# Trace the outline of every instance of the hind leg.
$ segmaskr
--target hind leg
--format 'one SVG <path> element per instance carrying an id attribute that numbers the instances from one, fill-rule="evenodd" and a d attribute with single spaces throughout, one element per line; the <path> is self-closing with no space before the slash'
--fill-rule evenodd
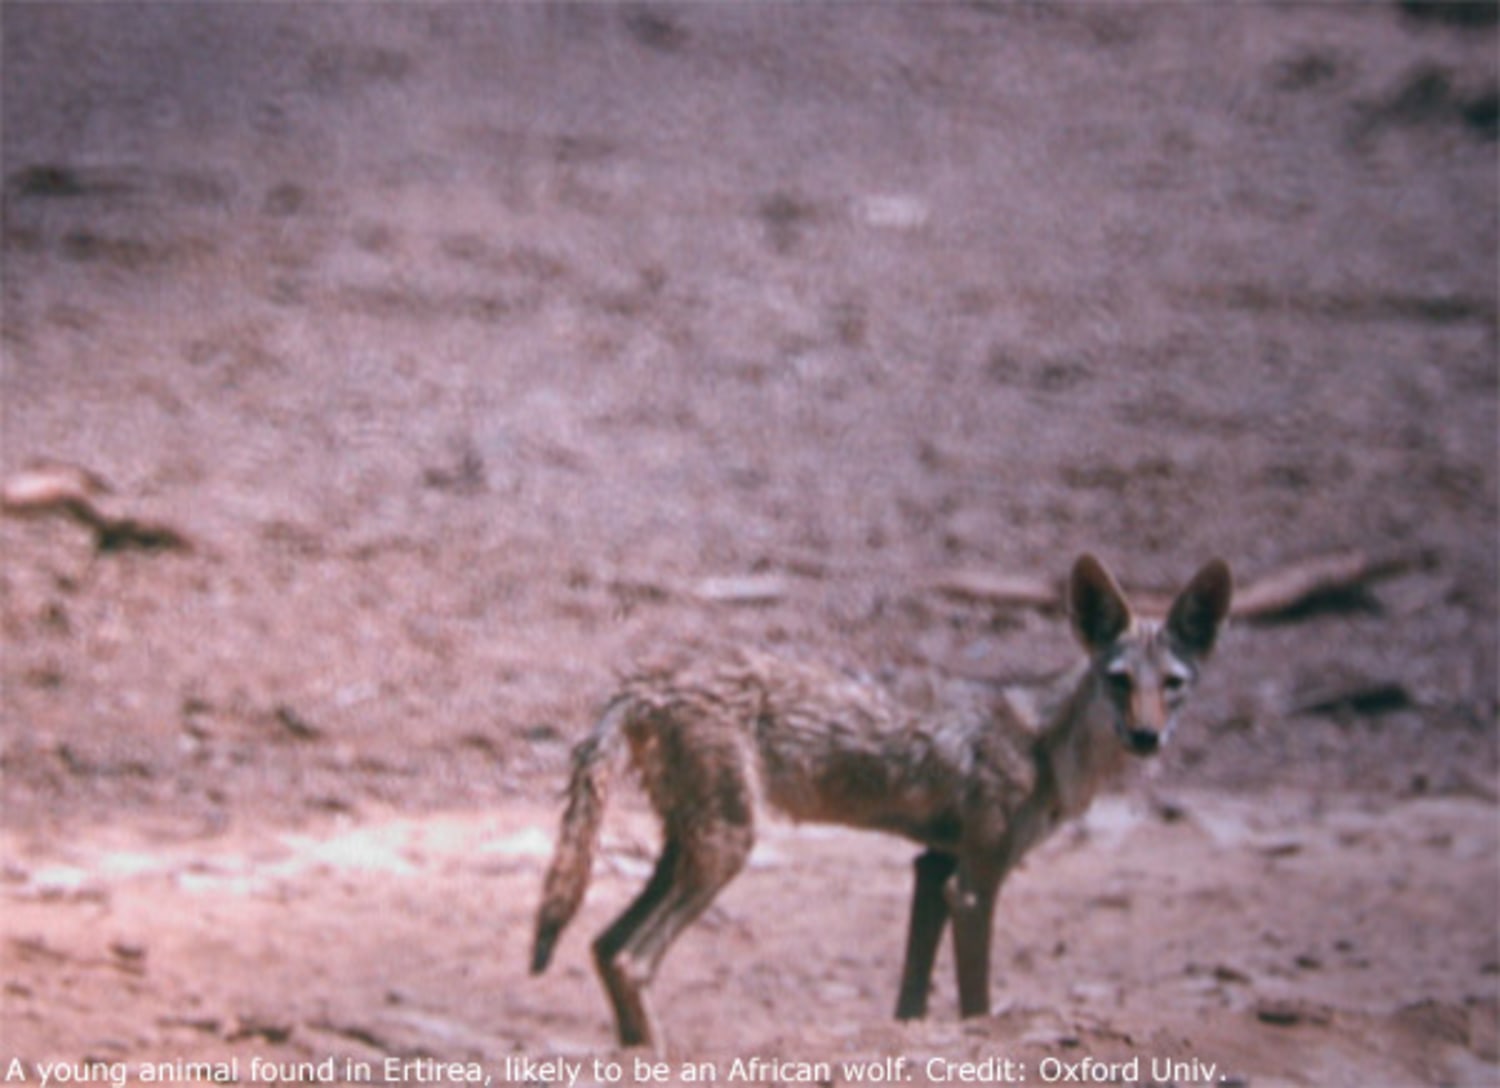
<path id="1" fill-rule="evenodd" d="M 662 1036 L 646 992 L 669 948 L 687 927 L 703 913 L 717 895 L 743 867 L 753 841 L 748 827 L 726 834 L 722 828 L 686 841 L 670 837 L 652 878 L 634 902 L 594 943 L 596 965 L 615 1011 L 620 1046 L 661 1047 Z"/>
<path id="2" fill-rule="evenodd" d="M 670 946 L 744 866 L 754 840 L 754 791 L 738 729 L 710 713 L 678 713 L 655 718 L 651 743 L 641 743 L 635 754 L 654 807 L 663 819 L 666 845 L 651 879 L 634 902 L 595 942 L 595 962 L 615 1010 L 621 1046 L 660 1046 L 661 1036 L 645 993 Z"/>
<path id="3" fill-rule="evenodd" d="M 593 949 L 595 964 L 615 1014 L 621 1046 L 648 1045 L 658 1036 L 651 1011 L 638 984 L 630 979 L 617 958 L 631 937 L 662 903 L 672 886 L 679 852 L 676 843 L 669 839 L 647 884 L 625 911 L 594 940 Z"/>

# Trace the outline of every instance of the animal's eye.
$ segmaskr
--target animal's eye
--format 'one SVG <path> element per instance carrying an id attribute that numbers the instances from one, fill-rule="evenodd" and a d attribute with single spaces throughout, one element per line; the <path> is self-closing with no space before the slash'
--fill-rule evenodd
<path id="1" fill-rule="evenodd" d="M 1173 674 L 1167 674 L 1163 680 L 1163 686 L 1166 691 L 1170 693 L 1177 693 L 1182 691 L 1186 685 L 1186 681 L 1184 677 Z"/>
<path id="2" fill-rule="evenodd" d="M 1132 676 L 1127 672 L 1106 672 L 1106 681 L 1113 690 L 1120 693 L 1128 693 L 1132 687 Z"/>

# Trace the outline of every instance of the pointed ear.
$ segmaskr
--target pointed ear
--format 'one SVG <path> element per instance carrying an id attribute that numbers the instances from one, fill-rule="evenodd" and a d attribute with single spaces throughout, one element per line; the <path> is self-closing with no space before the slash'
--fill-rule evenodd
<path id="1" fill-rule="evenodd" d="M 1084 648 L 1091 653 L 1096 653 L 1113 644 L 1132 622 L 1132 613 L 1119 585 L 1099 561 L 1091 555 L 1083 554 L 1075 563 L 1069 581 L 1068 603 L 1075 635 Z"/>
<path id="2" fill-rule="evenodd" d="M 1183 649 L 1199 657 L 1208 656 L 1229 613 L 1232 594 L 1232 577 L 1229 567 L 1223 560 L 1215 559 L 1204 565 L 1177 597 L 1170 610 L 1167 621 L 1167 629 L 1174 642 Z"/>

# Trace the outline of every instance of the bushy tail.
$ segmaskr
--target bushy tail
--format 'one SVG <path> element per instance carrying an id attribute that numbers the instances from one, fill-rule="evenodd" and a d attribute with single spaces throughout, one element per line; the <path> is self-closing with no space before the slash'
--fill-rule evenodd
<path id="1" fill-rule="evenodd" d="M 579 908 L 588 884 L 606 801 L 609 775 L 620 740 L 621 726 L 632 710 L 633 698 L 623 694 L 606 707 L 590 736 L 575 748 L 566 804 L 552 862 L 547 873 L 537 916 L 531 963 L 531 974 L 541 974 L 547 967 L 560 934 Z"/>

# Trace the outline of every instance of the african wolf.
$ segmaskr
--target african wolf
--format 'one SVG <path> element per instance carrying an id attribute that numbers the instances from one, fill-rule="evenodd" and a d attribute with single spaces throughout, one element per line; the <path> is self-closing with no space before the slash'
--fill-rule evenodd
<path id="1" fill-rule="evenodd" d="M 1175 599 L 1163 621 L 1135 617 L 1115 579 L 1090 555 L 1074 564 L 1066 592 L 1073 630 L 1087 655 L 1059 684 L 1060 695 L 1031 723 L 1000 699 L 943 699 L 936 710 L 907 707 L 881 686 L 832 670 L 749 652 L 684 668 L 636 675 L 607 703 L 592 733 L 576 747 L 561 830 L 538 912 L 531 970 L 540 974 L 584 895 L 599 834 L 609 773 L 625 748 L 663 825 L 664 847 L 644 890 L 593 942 L 593 957 L 615 1013 L 621 1046 L 659 1046 L 662 1038 L 645 991 L 670 945 L 745 865 L 761 812 L 768 807 L 793 818 L 888 831 L 921 843 L 896 1015 L 902 1019 L 924 1016 L 934 963 L 944 928 L 952 921 L 960 1010 L 965 1017 L 988 1013 L 991 922 L 1000 883 L 1025 853 L 1060 823 L 1084 811 L 1098 790 L 1136 757 L 1159 751 L 1227 616 L 1232 589 L 1230 569 L 1219 559 L 1205 565 Z"/>

